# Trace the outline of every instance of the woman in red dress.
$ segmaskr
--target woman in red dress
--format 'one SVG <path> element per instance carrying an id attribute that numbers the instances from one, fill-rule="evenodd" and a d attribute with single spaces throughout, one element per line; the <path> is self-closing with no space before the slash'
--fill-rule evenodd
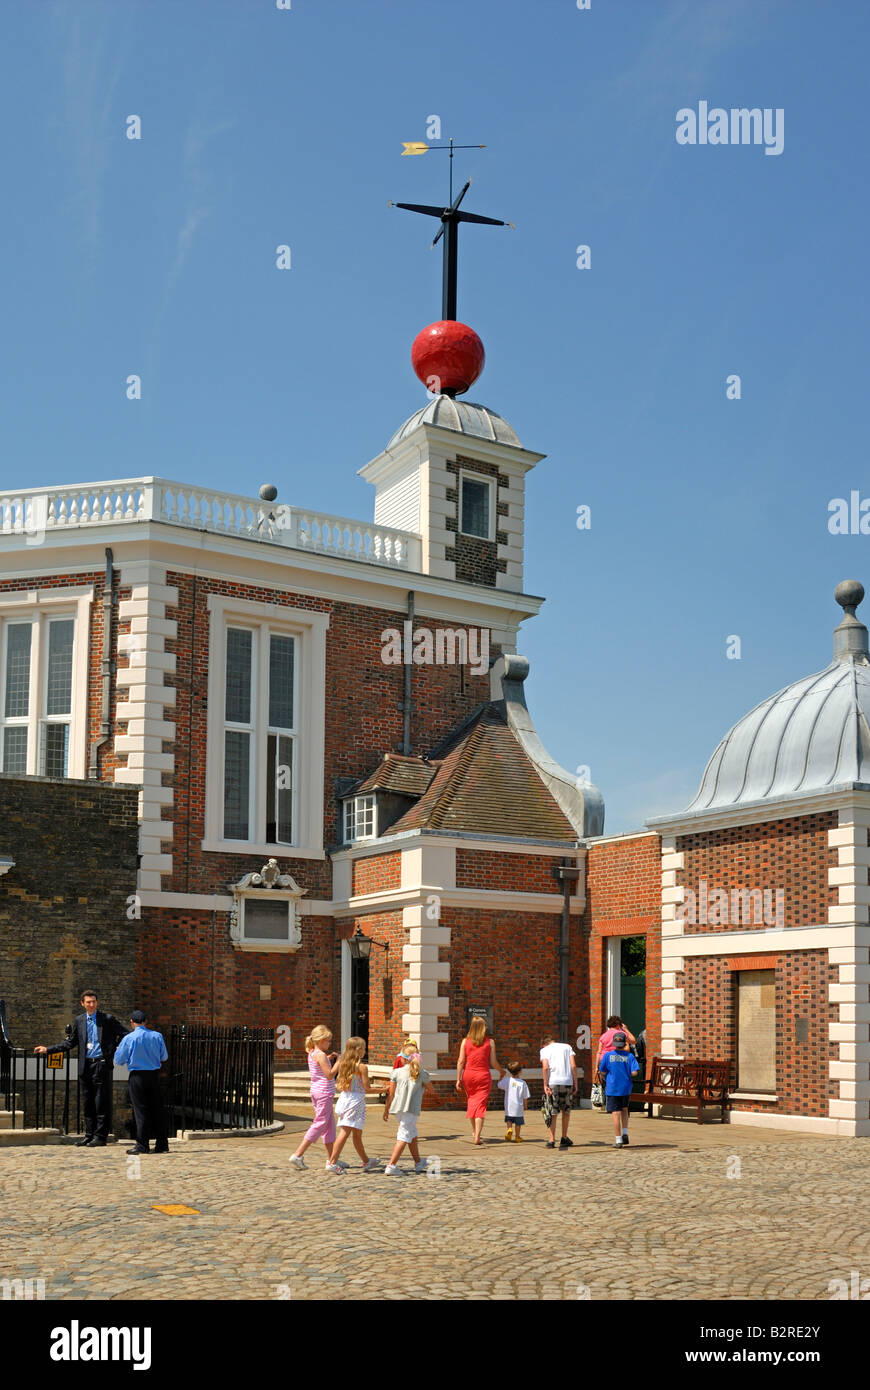
<path id="1" fill-rule="evenodd" d="M 482 1144 L 481 1135 L 492 1083 L 491 1068 L 498 1068 L 500 1078 L 505 1074 L 504 1069 L 498 1061 L 494 1039 L 487 1037 L 486 1021 L 481 1017 L 477 1016 L 472 1019 L 467 1037 L 462 1041 L 457 1062 L 456 1090 L 465 1089 L 467 1097 L 467 1116 L 471 1122 L 475 1145 Z"/>

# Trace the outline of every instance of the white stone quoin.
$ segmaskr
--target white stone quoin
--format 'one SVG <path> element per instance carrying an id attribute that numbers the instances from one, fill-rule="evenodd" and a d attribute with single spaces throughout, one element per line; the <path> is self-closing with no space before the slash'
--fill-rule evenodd
<path id="1" fill-rule="evenodd" d="M 141 861 L 138 886 L 141 891 L 161 890 L 161 875 L 172 871 L 172 855 L 163 852 L 163 840 L 171 838 L 171 825 L 162 819 L 161 808 L 173 805 L 173 788 L 162 786 L 162 773 L 174 771 L 174 755 L 162 753 L 162 742 L 175 740 L 175 688 L 164 685 L 164 674 L 175 672 L 175 655 L 165 651 L 165 639 L 177 636 L 177 623 L 166 618 L 166 606 L 178 604 L 178 590 L 166 584 L 166 568 L 150 561 L 121 563 L 120 587 L 131 587 L 131 599 L 120 601 L 119 620 L 130 620 L 131 633 L 119 637 L 119 652 L 129 654 L 130 666 L 117 672 L 117 721 L 127 723 L 127 734 L 115 738 L 116 752 L 127 754 L 127 767 L 115 769 L 114 781 L 140 785 Z"/>

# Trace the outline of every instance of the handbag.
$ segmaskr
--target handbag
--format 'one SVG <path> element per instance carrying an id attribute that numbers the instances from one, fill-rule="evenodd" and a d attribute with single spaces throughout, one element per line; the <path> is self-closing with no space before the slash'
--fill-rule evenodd
<path id="1" fill-rule="evenodd" d="M 605 1090 L 602 1083 L 597 1081 L 592 1084 L 591 1091 L 591 1101 L 593 1109 L 600 1110 L 605 1110 Z"/>

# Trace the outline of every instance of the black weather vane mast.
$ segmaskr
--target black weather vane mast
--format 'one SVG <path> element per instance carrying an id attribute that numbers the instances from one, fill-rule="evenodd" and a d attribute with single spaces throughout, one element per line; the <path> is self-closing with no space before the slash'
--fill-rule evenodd
<path id="1" fill-rule="evenodd" d="M 430 146 L 422 142 L 405 143 L 402 153 L 406 155 L 424 154 L 431 149 L 449 151 L 450 170 L 449 203 L 448 207 L 390 202 L 392 206 L 439 218 L 441 226 L 432 243 L 433 248 L 443 236 L 444 240 L 442 286 L 442 320 L 456 321 L 457 312 L 458 223 L 462 222 L 513 227 L 512 223 L 471 213 L 460 209 L 460 205 L 471 184 L 470 178 L 454 199 L 452 195 L 453 179 L 452 165 L 454 148 L 486 148 L 482 145 L 455 145 L 451 137 L 448 145 Z"/>

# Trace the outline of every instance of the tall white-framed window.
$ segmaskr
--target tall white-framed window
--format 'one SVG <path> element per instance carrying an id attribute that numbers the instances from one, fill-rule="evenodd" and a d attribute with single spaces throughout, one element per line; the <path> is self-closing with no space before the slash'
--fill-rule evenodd
<path id="1" fill-rule="evenodd" d="M 494 495 L 494 479 L 468 472 L 462 468 L 460 472 L 459 489 L 459 532 L 490 541 L 495 539 L 494 520 L 495 516 Z"/>
<path id="2" fill-rule="evenodd" d="M 257 849 L 303 857 L 323 857 L 323 758 L 325 715 L 325 635 L 329 618 L 324 614 L 210 595 L 209 716 L 206 768 L 206 832 L 202 849 L 247 852 Z"/>
<path id="3" fill-rule="evenodd" d="M 294 843 L 294 759 L 297 724 L 295 668 L 295 636 L 262 624 L 253 627 L 228 624 L 225 633 L 225 715 L 223 785 L 223 839 L 289 846 Z"/>
<path id="4" fill-rule="evenodd" d="M 84 778 L 86 774 L 87 704 L 87 656 L 92 588 L 11 593 L 0 599 L 0 772 L 57 778 Z"/>

